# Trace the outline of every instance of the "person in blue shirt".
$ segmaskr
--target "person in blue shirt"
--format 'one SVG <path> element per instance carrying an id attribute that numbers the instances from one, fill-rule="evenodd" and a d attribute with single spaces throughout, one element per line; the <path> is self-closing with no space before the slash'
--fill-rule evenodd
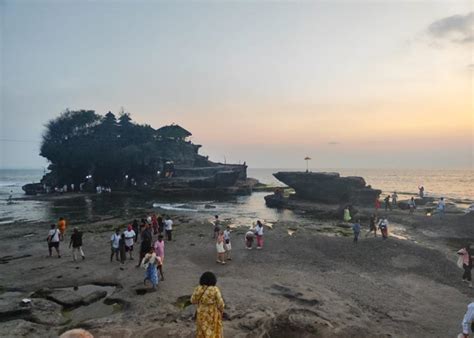
<path id="1" fill-rule="evenodd" d="M 356 222 L 352 225 L 352 229 L 354 234 L 354 243 L 356 243 L 358 242 L 358 238 L 360 233 L 360 221 L 358 218 L 357 222 Z"/>

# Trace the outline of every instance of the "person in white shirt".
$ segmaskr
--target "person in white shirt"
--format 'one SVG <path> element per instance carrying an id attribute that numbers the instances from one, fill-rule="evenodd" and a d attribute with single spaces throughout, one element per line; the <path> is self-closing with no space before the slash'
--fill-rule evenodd
<path id="1" fill-rule="evenodd" d="M 444 217 L 446 206 L 445 202 L 444 197 L 441 197 L 439 201 L 437 206 L 437 210 L 439 215 L 439 218 L 442 219 Z"/>
<path id="2" fill-rule="evenodd" d="M 224 248 L 226 252 L 226 260 L 232 260 L 231 255 L 232 245 L 231 247 L 230 232 L 230 226 L 227 226 L 226 231 L 225 229 L 223 233 L 224 237 Z"/>
<path id="3" fill-rule="evenodd" d="M 263 225 L 260 220 L 257 220 L 257 223 L 255 228 L 255 232 L 257 245 L 257 249 L 262 249 L 263 247 Z"/>
<path id="4" fill-rule="evenodd" d="M 167 216 L 165 222 L 165 231 L 167 236 L 167 240 L 170 241 L 172 241 L 172 235 L 173 225 L 173 221 L 169 218 L 171 217 Z"/>
<path id="5" fill-rule="evenodd" d="M 60 233 L 55 224 L 51 224 L 51 229 L 49 230 L 47 239 L 48 245 L 49 255 L 51 258 L 52 254 L 52 248 L 55 248 L 56 253 L 57 251 L 58 258 L 61 258 L 59 247 L 60 240 L 59 233 Z"/>
<path id="6" fill-rule="evenodd" d="M 132 255 L 134 242 L 136 235 L 135 231 L 133 229 L 132 225 L 128 225 L 127 229 L 128 230 L 124 231 L 125 239 L 125 251 L 128 252 L 129 252 L 130 260 L 134 260 L 133 259 Z"/>
<path id="7" fill-rule="evenodd" d="M 474 302 L 472 302 L 467 306 L 467 310 L 464 316 L 462 323 L 462 334 L 464 338 L 468 338 L 470 333 L 471 331 L 472 333 L 472 325 L 474 321 Z"/>
<path id="8" fill-rule="evenodd" d="M 120 234 L 120 230 L 117 228 L 115 232 L 111 237 L 111 255 L 110 260 L 112 263 L 114 255 L 116 256 L 116 260 L 119 261 L 120 261 L 119 256 L 119 248 Z"/>

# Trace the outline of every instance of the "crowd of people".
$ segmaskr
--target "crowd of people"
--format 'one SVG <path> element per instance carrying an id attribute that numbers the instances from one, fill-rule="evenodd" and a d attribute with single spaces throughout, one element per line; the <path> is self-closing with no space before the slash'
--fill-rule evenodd
<path id="1" fill-rule="evenodd" d="M 127 260 L 134 260 L 134 250 L 139 242 L 137 265 L 145 270 L 144 277 L 144 284 L 150 283 L 152 289 L 156 289 L 159 282 L 164 280 L 163 268 L 165 252 L 165 240 L 171 242 L 173 238 L 173 222 L 169 216 L 159 216 L 153 214 L 143 218 L 139 221 L 135 218 L 123 231 L 118 227 L 110 237 L 111 252 L 110 261 L 116 260 L 124 265 Z M 191 297 L 191 301 L 197 308 L 195 315 L 196 325 L 196 337 L 223 337 L 223 328 L 224 300 L 220 291 L 216 284 L 218 279 L 213 273 L 208 271 L 201 276 L 199 284 L 195 289 Z M 220 220 L 219 215 L 215 215 L 212 224 L 217 255 L 216 262 L 220 264 L 226 264 L 232 260 L 231 227 Z M 60 218 L 57 224 L 52 224 L 47 236 L 49 256 L 53 256 L 53 248 L 56 252 L 61 259 L 60 244 L 64 240 L 67 226 L 65 218 Z M 372 235 L 376 237 L 379 230 L 383 239 L 387 239 L 389 223 L 386 215 L 380 216 L 378 212 L 381 207 L 381 203 L 378 197 L 375 202 L 375 212 L 370 216 L 368 230 L 365 237 Z M 256 224 L 249 228 L 244 237 L 246 250 L 252 250 L 256 241 L 256 250 L 262 250 L 263 244 L 264 225 L 258 219 Z M 472 277 L 471 273 L 473 256 L 470 245 L 467 245 L 456 253 L 459 255 L 458 265 L 463 269 L 462 281 L 467 283 L 472 289 Z M 69 248 L 72 248 L 72 257 L 75 262 L 80 256 L 84 261 L 85 255 L 82 248 L 83 240 L 82 232 L 75 226 L 70 237 Z M 345 222 L 352 222 L 353 242 L 358 243 L 362 228 L 360 219 L 352 219 L 350 206 L 343 209 L 343 218 Z M 463 336 L 468 337 L 470 325 L 474 319 L 474 303 L 470 303 L 469 307 L 463 322 Z M 398 207 L 398 194 L 394 192 L 383 199 L 385 211 L 390 211 Z M 436 207 L 440 218 L 444 217 L 446 206 L 444 198 L 440 198 Z M 416 208 L 416 203 L 413 196 L 408 203 L 411 214 Z M 419 192 L 420 197 L 424 197 L 424 187 L 420 187 Z"/>

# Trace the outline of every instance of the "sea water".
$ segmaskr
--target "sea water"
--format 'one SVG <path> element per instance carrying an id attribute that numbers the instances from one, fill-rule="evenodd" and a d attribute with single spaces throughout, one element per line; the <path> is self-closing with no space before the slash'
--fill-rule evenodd
<path id="1" fill-rule="evenodd" d="M 205 217 L 210 217 L 214 214 L 219 214 L 221 219 L 227 218 L 233 225 L 238 226 L 245 224 L 251 225 L 257 219 L 262 219 L 268 222 L 283 221 L 290 222 L 295 221 L 298 217 L 290 211 L 281 211 L 274 209 L 266 208 L 264 198 L 267 192 L 254 193 L 250 196 L 240 196 L 222 200 L 210 201 L 166 199 L 159 199 L 145 194 L 138 196 L 129 196 L 109 194 L 93 195 L 84 195 L 78 194 L 77 197 L 52 201 L 14 200 L 12 204 L 7 203 L 10 193 L 14 199 L 25 195 L 21 188 L 24 184 L 39 182 L 43 174 L 43 170 L 10 170 L 0 170 L 0 224 L 10 223 L 15 221 L 34 222 L 55 222 L 61 216 L 71 219 L 95 221 L 99 217 L 121 217 L 125 218 L 143 211 L 144 217 L 147 210 L 155 207 L 158 213 L 186 213 L 201 214 Z M 474 201 L 474 170 L 444 170 L 360 169 L 339 169 L 315 169 L 311 171 L 333 171 L 338 172 L 343 176 L 361 176 L 374 188 L 382 189 L 384 195 L 396 191 L 401 199 L 417 193 L 418 185 L 423 185 L 428 196 L 439 197 L 443 196 L 449 201 L 466 207 Z M 248 168 L 248 176 L 253 177 L 266 184 L 277 185 L 283 185 L 271 175 L 278 171 L 297 171 L 297 169 L 258 169 Z M 214 207 L 209 209 L 209 203 Z"/>

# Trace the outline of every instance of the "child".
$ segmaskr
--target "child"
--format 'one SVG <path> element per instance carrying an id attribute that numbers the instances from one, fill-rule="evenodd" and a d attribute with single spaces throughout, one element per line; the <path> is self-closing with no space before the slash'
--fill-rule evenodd
<path id="1" fill-rule="evenodd" d="M 357 220 L 357 222 L 353 224 L 352 229 L 354 234 L 354 238 L 353 242 L 356 243 L 358 242 L 358 238 L 360 233 L 360 220 Z"/>
<path id="2" fill-rule="evenodd" d="M 226 259 L 228 260 L 232 260 L 231 256 L 231 252 L 232 246 L 231 248 L 230 233 L 230 226 L 227 226 L 226 230 L 224 232 L 224 248 L 226 252 Z"/>
<path id="3" fill-rule="evenodd" d="M 256 239 L 257 243 L 257 249 L 262 249 L 263 247 L 263 224 L 259 221 L 261 220 L 257 220 L 257 224 L 255 230 Z"/>

